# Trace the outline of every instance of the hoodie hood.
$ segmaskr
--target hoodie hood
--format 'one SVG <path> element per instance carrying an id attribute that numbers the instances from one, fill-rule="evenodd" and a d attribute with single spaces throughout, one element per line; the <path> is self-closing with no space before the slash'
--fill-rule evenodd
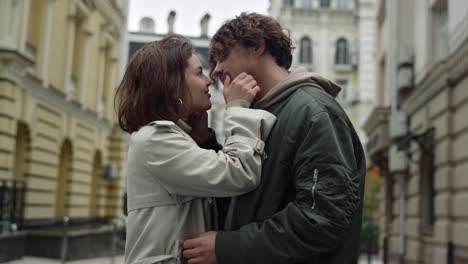
<path id="1" fill-rule="evenodd" d="M 262 98 L 258 101 L 254 103 L 252 107 L 256 109 L 264 109 L 270 106 L 284 98 L 287 97 L 301 87 L 306 86 L 312 86 L 323 90 L 331 96 L 336 97 L 342 88 L 333 82 L 325 78 L 318 74 L 313 72 L 308 72 L 305 68 L 301 67 L 289 73 L 287 78 L 279 83 L 275 86 Z"/>

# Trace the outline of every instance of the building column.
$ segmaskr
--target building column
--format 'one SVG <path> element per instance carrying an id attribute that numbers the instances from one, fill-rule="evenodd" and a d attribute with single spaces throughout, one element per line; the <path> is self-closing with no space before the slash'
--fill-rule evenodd
<path id="1" fill-rule="evenodd" d="M 87 17 L 86 20 L 84 28 L 84 32 L 81 33 L 85 34 L 85 36 L 82 47 L 82 62 L 80 66 L 81 77 L 80 84 L 80 89 L 79 87 L 80 94 L 77 95 L 78 99 L 81 104 L 83 109 L 87 108 L 86 107 L 85 101 L 86 101 L 88 83 L 89 71 L 89 56 L 90 46 L 91 42 L 90 41 L 93 34 L 89 28 L 89 17 Z"/>
<path id="2" fill-rule="evenodd" d="M 106 53 L 108 48 L 104 34 L 106 33 L 104 32 L 100 33 L 104 35 L 101 37 L 101 41 L 99 49 L 99 56 L 98 54 L 99 59 L 98 72 L 99 72 L 97 92 L 95 108 L 97 114 L 100 119 L 104 117 L 105 109 L 103 102 L 105 78 L 106 58 L 107 60 Z"/>
<path id="3" fill-rule="evenodd" d="M 115 53 L 116 52 L 112 52 L 112 57 L 110 58 L 110 62 L 109 64 L 110 70 L 108 78 L 108 85 L 107 89 L 104 89 L 107 91 L 106 98 L 105 106 L 104 106 L 106 110 L 106 115 L 105 115 L 108 120 L 112 120 L 113 106 L 113 100 L 112 100 L 114 92 L 115 83 L 118 77 L 118 63 L 119 61 Z"/>
<path id="4" fill-rule="evenodd" d="M 12 6 L 12 1 L 10 0 L 3 0 L 1 1 L 0 2 L 0 47 L 12 48 L 13 46 L 12 39 L 10 34 L 10 30 Z"/>
<path id="5" fill-rule="evenodd" d="M 60 89 L 61 88 L 65 94 L 67 100 L 72 100 L 74 96 L 74 92 L 76 92 L 72 90 L 71 76 L 73 63 L 74 57 L 73 59 L 74 51 L 75 39 L 76 21 L 75 17 L 76 13 L 76 4 L 71 4 L 69 8 L 69 14 L 72 16 L 68 18 L 67 33 L 68 31 L 67 42 L 65 61 L 65 75 L 64 82 L 61 87 L 57 87 Z"/>
<path id="6" fill-rule="evenodd" d="M 37 69 L 39 74 L 43 81 L 43 87 L 49 87 L 48 74 L 48 61 L 51 41 L 50 41 L 52 29 L 53 7 L 54 0 L 45 0 L 45 6 L 42 11 L 44 20 L 42 18 L 41 32 L 43 33 L 41 37 L 39 46 L 40 50 L 38 52 L 38 67 Z"/>
<path id="7" fill-rule="evenodd" d="M 20 28 L 18 40 L 17 45 L 19 50 L 24 54 L 25 54 L 25 45 L 27 37 L 28 29 L 28 24 L 30 16 L 30 0 L 23 0 L 21 8 L 22 8 L 21 17 L 22 15 L 22 20 L 20 24 L 21 28 Z"/>
<path id="8" fill-rule="evenodd" d="M 320 65 L 319 72 L 325 76 L 329 76 L 329 42 L 330 44 L 329 35 L 329 31 L 328 27 L 329 21 L 329 15 L 327 14 L 322 14 L 321 18 L 320 19 L 321 26 L 320 33 L 320 48 L 319 46 L 321 56 L 320 57 Z"/>

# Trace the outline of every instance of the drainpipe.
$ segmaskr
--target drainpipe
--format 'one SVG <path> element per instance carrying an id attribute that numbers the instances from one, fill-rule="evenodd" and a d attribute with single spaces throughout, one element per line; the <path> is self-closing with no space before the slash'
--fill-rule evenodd
<path id="1" fill-rule="evenodd" d="M 393 50 L 394 54 L 389 56 L 390 77 L 388 75 L 389 84 L 394 90 L 391 99 L 391 114 L 395 117 L 401 114 L 399 110 L 398 87 L 398 75 L 397 68 L 399 63 L 398 59 L 402 48 L 400 44 L 398 8 L 399 0 L 387 1 L 389 16 L 389 30 L 390 36 L 389 51 Z M 399 224 L 399 243 L 398 252 L 400 260 L 403 260 L 405 255 L 405 236 L 406 214 L 406 199 L 407 195 L 406 180 L 406 174 L 407 170 L 399 172 L 394 176 L 399 177 L 399 185 L 400 195 L 399 203 L 400 207 Z"/>

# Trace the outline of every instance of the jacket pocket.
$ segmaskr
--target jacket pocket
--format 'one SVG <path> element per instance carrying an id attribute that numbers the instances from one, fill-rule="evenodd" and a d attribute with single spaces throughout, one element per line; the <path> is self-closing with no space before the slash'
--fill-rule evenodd
<path id="1" fill-rule="evenodd" d="M 297 188 L 296 200 L 299 206 L 314 214 L 318 214 L 328 219 L 342 219 L 339 221 L 344 226 L 348 226 L 351 222 L 353 216 L 360 204 L 359 185 L 359 176 L 357 172 L 348 169 L 341 165 L 329 164 L 309 164 L 307 168 L 296 178 L 296 190 Z"/>
<path id="2" fill-rule="evenodd" d="M 312 204 L 311 209 L 315 209 L 316 205 L 316 201 L 315 194 L 316 186 L 318 181 L 318 177 L 319 169 L 317 168 L 315 169 L 314 170 L 313 179 L 313 183 L 311 189 L 312 200 Z"/>

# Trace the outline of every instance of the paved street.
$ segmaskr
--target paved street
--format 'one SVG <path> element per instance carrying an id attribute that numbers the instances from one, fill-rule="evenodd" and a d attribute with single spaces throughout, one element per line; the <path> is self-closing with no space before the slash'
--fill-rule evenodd
<path id="1" fill-rule="evenodd" d="M 22 259 L 10 262 L 5 263 L 8 264 L 57 264 L 62 263 L 58 260 L 54 259 L 41 258 L 31 257 L 26 257 Z M 68 261 L 65 263 L 70 264 L 112 264 L 111 259 L 112 258 L 95 258 L 93 259 L 82 260 L 74 261 Z M 122 256 L 116 256 L 114 264 L 124 264 L 124 257 Z"/>
<path id="2" fill-rule="evenodd" d="M 52 259 L 40 258 L 28 257 L 15 261 L 5 263 L 7 264 L 57 264 L 62 262 Z M 75 261 L 69 261 L 66 263 L 73 264 L 111 264 L 111 258 L 96 258 L 94 259 L 83 260 Z M 123 256 L 117 256 L 115 259 L 115 264 L 124 264 L 124 260 Z M 368 264 L 367 260 L 367 256 L 361 256 L 358 264 Z M 382 264 L 383 262 L 376 257 L 375 255 L 372 259 L 371 264 Z"/>
<path id="3" fill-rule="evenodd" d="M 381 264 L 383 263 L 379 258 L 378 256 L 372 256 L 370 264 Z M 361 255 L 359 260 L 359 264 L 368 264 L 367 257 L 367 255 Z"/>

